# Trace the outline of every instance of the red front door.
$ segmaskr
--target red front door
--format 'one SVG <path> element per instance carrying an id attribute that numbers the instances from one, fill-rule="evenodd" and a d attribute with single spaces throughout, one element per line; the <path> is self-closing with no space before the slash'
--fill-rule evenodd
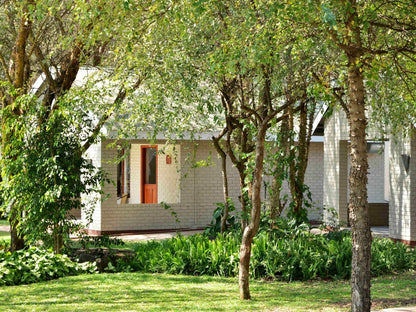
<path id="1" fill-rule="evenodd" d="M 142 203 L 157 203 L 157 147 L 142 147 Z"/>

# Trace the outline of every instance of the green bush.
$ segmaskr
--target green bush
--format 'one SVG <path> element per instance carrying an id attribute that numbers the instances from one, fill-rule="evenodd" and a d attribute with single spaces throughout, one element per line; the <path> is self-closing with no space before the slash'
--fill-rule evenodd
<path id="1" fill-rule="evenodd" d="M 224 203 L 216 203 L 217 208 L 214 210 L 211 222 L 209 226 L 205 228 L 204 234 L 214 239 L 221 231 L 221 219 L 224 214 L 225 208 Z M 240 231 L 240 226 L 239 222 L 236 222 L 236 217 L 230 214 L 235 210 L 235 206 L 231 198 L 228 199 L 229 214 L 226 222 L 228 231 Z"/>
<path id="2" fill-rule="evenodd" d="M 350 277 L 351 271 L 351 237 L 348 231 L 316 235 L 310 233 L 304 225 L 293 228 L 291 224 L 284 224 L 272 231 L 258 233 L 253 241 L 250 273 L 253 278 L 276 278 L 284 280 L 307 280 L 319 278 L 346 279 Z M 180 236 L 168 240 L 144 242 L 138 243 L 135 248 L 136 255 L 134 259 L 117 263 L 115 270 L 120 271 L 160 272 L 177 274 L 234 276 L 238 275 L 239 255 L 239 249 L 241 241 L 241 235 L 236 232 L 225 235 L 219 235 L 215 240 L 211 240 L 206 236 L 200 234 L 189 237 Z M 416 252 L 399 243 L 395 243 L 389 240 L 374 239 L 373 248 L 372 272 L 373 276 L 416 268 Z"/>
<path id="3" fill-rule="evenodd" d="M 84 235 L 80 236 L 78 241 L 82 248 L 87 249 L 91 247 L 105 247 L 110 248 L 113 246 L 126 246 L 125 242 L 121 239 L 117 238 L 113 238 L 109 235 L 107 234 L 103 234 L 105 235 L 90 237 L 92 236 Z"/>
<path id="4" fill-rule="evenodd" d="M 2 250 L 6 251 L 4 250 L 8 250 L 9 247 L 10 249 L 10 240 L 0 239 L 0 251 Z"/>
<path id="5" fill-rule="evenodd" d="M 219 234 L 216 240 L 211 240 L 206 236 L 198 234 L 190 237 L 179 236 L 168 240 L 160 241 L 152 241 L 138 244 L 135 249 L 137 255 L 131 263 L 129 263 L 131 269 L 146 272 L 163 272 L 176 274 L 207 275 L 234 276 L 238 267 L 238 254 L 239 244 L 237 239 L 231 235 L 223 236 Z M 123 264 L 120 264 L 118 269 L 123 270 Z"/>
<path id="6" fill-rule="evenodd" d="M 89 263 L 79 263 L 73 262 L 65 255 L 55 254 L 51 251 L 41 249 L 34 247 L 24 250 L 20 250 L 13 253 L 2 251 L 0 251 L 0 285 L 14 285 L 25 284 L 53 279 L 70 275 L 76 275 L 86 273 L 93 273 L 96 269 L 95 264 Z"/>
<path id="7" fill-rule="evenodd" d="M 398 272 L 412 269 L 416 268 L 416 249 L 411 250 L 408 246 L 401 243 L 396 243 L 389 239 L 377 239 L 373 241 L 372 248 L 372 275 L 380 275 L 386 272 Z"/>

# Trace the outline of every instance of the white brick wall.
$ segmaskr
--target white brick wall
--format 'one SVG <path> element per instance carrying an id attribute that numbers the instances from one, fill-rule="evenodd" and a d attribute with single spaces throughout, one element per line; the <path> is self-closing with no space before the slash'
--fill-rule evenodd
<path id="1" fill-rule="evenodd" d="M 384 195 L 385 174 L 384 167 L 384 153 L 378 154 L 380 153 L 372 153 L 368 155 L 369 170 L 368 173 L 368 203 L 376 203 L 385 202 Z"/>
<path id="2" fill-rule="evenodd" d="M 308 214 L 308 218 L 311 220 L 321 220 L 322 216 L 323 194 L 323 181 L 324 177 L 323 164 L 324 159 L 323 148 L 323 142 L 311 142 L 310 146 L 308 163 L 307 168 L 305 175 L 305 183 L 309 188 L 312 195 L 312 209 L 309 209 Z M 289 186 L 287 181 L 284 181 L 282 187 L 281 197 L 287 195 L 291 199 Z M 271 179 L 266 176 L 266 180 L 271 184 Z M 287 213 L 287 209 L 283 211 L 284 217 Z M 289 200 L 286 207 L 286 209 L 289 204 Z"/>
<path id="3" fill-rule="evenodd" d="M 390 200 L 389 225 L 390 237 L 397 239 L 411 241 L 416 241 L 416 143 L 415 139 L 392 138 L 390 144 Z M 401 155 L 403 154 L 410 156 L 410 163 L 409 172 L 406 174 Z"/>
<path id="4" fill-rule="evenodd" d="M 177 213 L 180 223 L 176 223 L 169 210 L 165 210 L 160 204 L 140 204 L 140 191 L 133 191 L 134 188 L 140 190 L 140 174 L 135 175 L 140 169 L 140 146 L 147 142 L 135 140 L 132 144 L 130 159 L 131 167 L 131 194 L 130 203 L 124 204 L 117 204 L 116 187 L 112 184 L 105 185 L 104 192 L 110 195 L 110 198 L 102 202 L 101 208 L 96 211 L 99 226 L 90 227 L 90 229 L 105 231 L 118 231 L 199 227 L 206 226 L 210 221 L 215 207 L 214 203 L 223 201 L 221 171 L 220 162 L 210 142 L 206 141 L 199 142 L 195 155 L 194 162 L 206 160 L 212 151 L 210 167 L 195 167 L 188 158 L 194 154 L 194 144 L 190 142 L 184 142 L 180 145 L 175 146 L 176 157 L 172 156 L 172 165 L 166 164 L 166 155 L 159 153 L 158 158 L 158 201 L 170 202 L 171 209 Z M 111 162 L 116 155 L 115 149 L 102 148 L 103 167 L 115 181 L 117 166 Z M 237 171 L 229 163 L 230 193 L 237 204 L 239 188 Z M 165 153 L 174 153 L 173 146 L 168 146 Z M 182 177 L 176 167 L 182 165 Z M 161 151 L 164 144 L 158 143 L 158 147 Z M 109 142 L 104 142 L 102 146 L 106 146 Z"/>
<path id="5" fill-rule="evenodd" d="M 89 208 L 93 210 L 92 219 L 92 223 L 88 225 L 88 229 L 101 230 L 101 203 L 100 198 L 102 197 L 98 194 L 94 194 L 96 195 L 84 196 L 82 194 L 82 199 L 83 203 L 88 203 Z M 102 146 L 101 142 L 93 145 L 89 148 L 85 154 L 86 158 L 92 161 L 92 163 L 95 167 L 100 168 L 102 164 L 101 152 Z M 81 213 L 81 220 L 83 224 L 87 224 L 88 222 L 85 209 Z"/>
<path id="6" fill-rule="evenodd" d="M 340 221 L 345 222 L 348 220 L 348 209 L 347 205 L 348 201 L 347 191 L 348 183 L 348 130 L 346 118 L 344 112 L 339 110 L 334 112 L 332 116 L 326 120 L 325 125 L 324 152 L 324 176 L 323 199 L 323 204 L 325 208 L 334 208 L 337 212 Z M 331 216 L 325 213 L 324 219 L 328 220 Z"/>
<path id="7" fill-rule="evenodd" d="M 165 210 L 160 204 L 141 204 L 140 184 L 141 156 L 141 146 L 149 143 L 143 140 L 132 140 L 130 154 L 130 198 L 128 204 L 117 204 L 116 187 L 112 184 L 105 185 L 104 192 L 111 197 L 98 205 L 94 214 L 94 222 L 89 228 L 104 231 L 119 231 L 157 229 L 202 227 L 207 225 L 210 221 L 217 202 L 223 202 L 223 191 L 220 160 L 210 141 L 199 141 L 197 145 L 189 141 L 183 141 L 176 145 L 165 146 L 163 141 L 157 141 L 159 151 L 165 150 L 165 154 L 158 153 L 158 201 L 168 202 L 177 215 L 181 222 L 177 224 L 169 211 Z M 347 221 L 348 157 L 348 143 L 345 139 L 347 129 L 343 112 L 334 112 L 334 117 L 327 121 L 325 143 L 313 142 L 310 147 L 310 152 L 305 182 L 310 187 L 314 206 L 318 208 L 309 212 L 309 219 L 320 219 L 321 213 L 320 208 L 324 205 L 338 209 L 341 220 Z M 370 166 L 369 185 L 369 199 L 376 202 L 382 201 L 384 184 L 383 179 L 383 155 L 371 154 L 369 158 Z M 106 147 L 112 141 L 106 141 L 90 150 L 96 164 L 101 164 L 112 180 L 116 181 L 117 166 L 112 162 L 116 156 L 116 149 Z M 240 207 L 238 197 L 240 193 L 238 172 L 228 160 L 228 169 L 230 193 L 236 206 Z M 210 158 L 209 166 L 197 166 L 193 164 Z M 172 165 L 166 164 L 166 153 L 172 155 Z M 289 193 L 286 185 L 283 193 Z"/>
<path id="8" fill-rule="evenodd" d="M 349 138 L 348 129 L 348 124 L 344 111 L 337 110 L 325 123 L 324 162 L 324 206 L 330 208 L 335 208 L 338 213 L 340 221 L 348 221 L 348 206 L 349 196 L 348 187 L 349 165 L 349 151 L 348 142 Z M 369 166 L 368 177 L 368 202 L 373 203 L 385 202 L 384 195 L 385 180 L 384 163 L 384 154 L 371 153 L 373 154 L 367 154 Z M 375 136 L 379 135 L 377 131 L 373 129 L 369 129 L 370 136 Z"/>

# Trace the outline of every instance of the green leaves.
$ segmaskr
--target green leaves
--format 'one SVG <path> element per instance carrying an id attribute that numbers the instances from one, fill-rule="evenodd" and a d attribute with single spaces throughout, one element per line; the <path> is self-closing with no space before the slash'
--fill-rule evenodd
<path id="1" fill-rule="evenodd" d="M 33 247 L 26 250 L 17 251 L 13 253 L 2 251 L 0 249 L 0 286 L 7 285 L 15 285 L 26 284 L 54 279 L 65 276 L 92 273 L 96 272 L 95 264 L 89 263 L 78 263 L 72 262 L 66 255 L 56 255 L 51 251 Z"/>
<path id="2" fill-rule="evenodd" d="M 81 195 L 99 199 L 100 186 L 106 179 L 104 174 L 81 155 L 80 149 L 86 133 L 91 133 L 93 126 L 85 113 L 79 122 L 83 125 L 79 127 L 73 123 L 75 113 L 69 119 L 66 111 L 67 107 L 61 98 L 60 109 L 52 112 L 47 120 L 39 124 L 37 105 L 29 106 L 24 115 L 6 118 L 2 119 L 4 129 L 13 128 L 4 144 L 2 163 L 3 174 L 5 178 L 1 184 L 3 209 L 9 210 L 10 215 L 20 216 L 24 214 L 26 218 L 20 218 L 19 231 L 30 244 L 42 240 L 47 247 L 51 247 L 55 238 L 67 235 L 78 228 L 69 214 L 70 210 L 84 208 L 88 211 L 87 203 L 80 200 Z"/>
<path id="3" fill-rule="evenodd" d="M 274 278 L 286 280 L 309 280 L 317 278 L 348 279 L 351 273 L 351 237 L 348 231 L 335 232 L 322 235 L 311 234 L 305 225 L 297 226 L 289 221 L 279 220 L 279 228 L 271 232 L 260 232 L 254 239 L 252 247 L 251 265 L 251 274 L 253 278 Z M 238 230 L 227 235 L 219 235 L 213 240 L 206 236 L 198 235 L 187 237 L 179 236 L 168 240 L 144 242 L 138 243 L 135 248 L 136 256 L 131 262 L 117 264 L 117 271 L 123 271 L 123 265 L 130 270 L 145 272 L 160 272 L 177 274 L 204 275 L 236 276 L 238 272 L 238 254 L 241 237 Z M 416 253 L 400 243 L 396 244 L 390 240 L 374 239 L 373 246 L 372 274 L 375 276 L 400 271 L 404 271 L 416 268 Z"/>
<path id="4" fill-rule="evenodd" d="M 322 21 L 327 24 L 328 24 L 330 28 L 333 28 L 336 24 L 336 19 L 335 15 L 333 11 L 327 4 L 328 3 L 324 3 L 321 5 L 322 15 Z"/>

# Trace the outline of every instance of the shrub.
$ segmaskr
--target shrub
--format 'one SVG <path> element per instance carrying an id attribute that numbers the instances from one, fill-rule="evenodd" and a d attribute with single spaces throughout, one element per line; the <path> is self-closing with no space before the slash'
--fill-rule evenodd
<path id="1" fill-rule="evenodd" d="M 8 240 L 0 239 L 0 251 L 4 250 L 2 251 L 4 251 L 9 249 L 10 247 L 10 240 Z"/>
<path id="2" fill-rule="evenodd" d="M 113 246 L 125 246 L 125 242 L 122 240 L 118 238 L 112 238 L 110 235 L 106 234 L 105 235 L 92 237 L 87 235 L 81 235 L 79 239 L 79 244 L 83 247 L 81 248 L 87 249 L 91 247 L 105 247 L 109 248 Z"/>
<path id="3" fill-rule="evenodd" d="M 0 251 L 0 285 L 17 285 L 49 280 L 70 275 L 76 275 L 86 273 L 93 273 L 96 269 L 94 264 L 88 263 L 79 263 L 73 262 L 65 255 L 55 254 L 51 251 L 33 247 L 26 250 L 20 250 L 13 253 L 2 251 Z"/>
<path id="4" fill-rule="evenodd" d="M 205 228 L 204 234 L 210 237 L 215 238 L 221 231 L 221 219 L 224 214 L 225 208 L 224 203 L 216 203 L 216 209 L 214 210 L 211 222 L 209 226 Z M 240 230 L 239 222 L 236 222 L 236 217 L 231 214 L 235 210 L 235 206 L 231 198 L 228 199 L 229 214 L 227 220 L 227 227 L 228 231 L 233 231 Z"/>
<path id="5" fill-rule="evenodd" d="M 277 229 L 270 231 L 258 233 L 253 241 L 250 273 L 253 278 L 276 278 L 286 280 L 308 280 L 318 278 L 347 279 L 351 273 L 351 239 L 349 231 L 335 232 L 317 236 L 308 232 L 307 225 L 295 226 L 289 222 L 278 223 Z M 116 271 L 125 271 L 160 272 L 178 274 L 234 276 L 238 275 L 239 251 L 241 236 L 239 231 L 225 235 L 218 235 L 215 240 L 211 240 L 207 237 L 199 234 L 189 237 L 180 236 L 164 241 L 154 241 L 138 243 L 135 248 L 136 255 L 132 261 L 120 261 L 116 266 Z M 389 240 L 375 239 L 373 243 L 373 260 L 372 272 L 373 276 L 399 271 L 404 271 L 416 268 L 416 252 L 399 243 L 394 243 Z"/>
<path id="6" fill-rule="evenodd" d="M 386 272 L 397 272 L 401 271 L 410 270 L 416 268 L 416 249 L 411 250 L 408 246 L 401 243 L 396 243 L 389 239 L 374 239 L 372 246 L 372 275 L 380 275 Z"/>

